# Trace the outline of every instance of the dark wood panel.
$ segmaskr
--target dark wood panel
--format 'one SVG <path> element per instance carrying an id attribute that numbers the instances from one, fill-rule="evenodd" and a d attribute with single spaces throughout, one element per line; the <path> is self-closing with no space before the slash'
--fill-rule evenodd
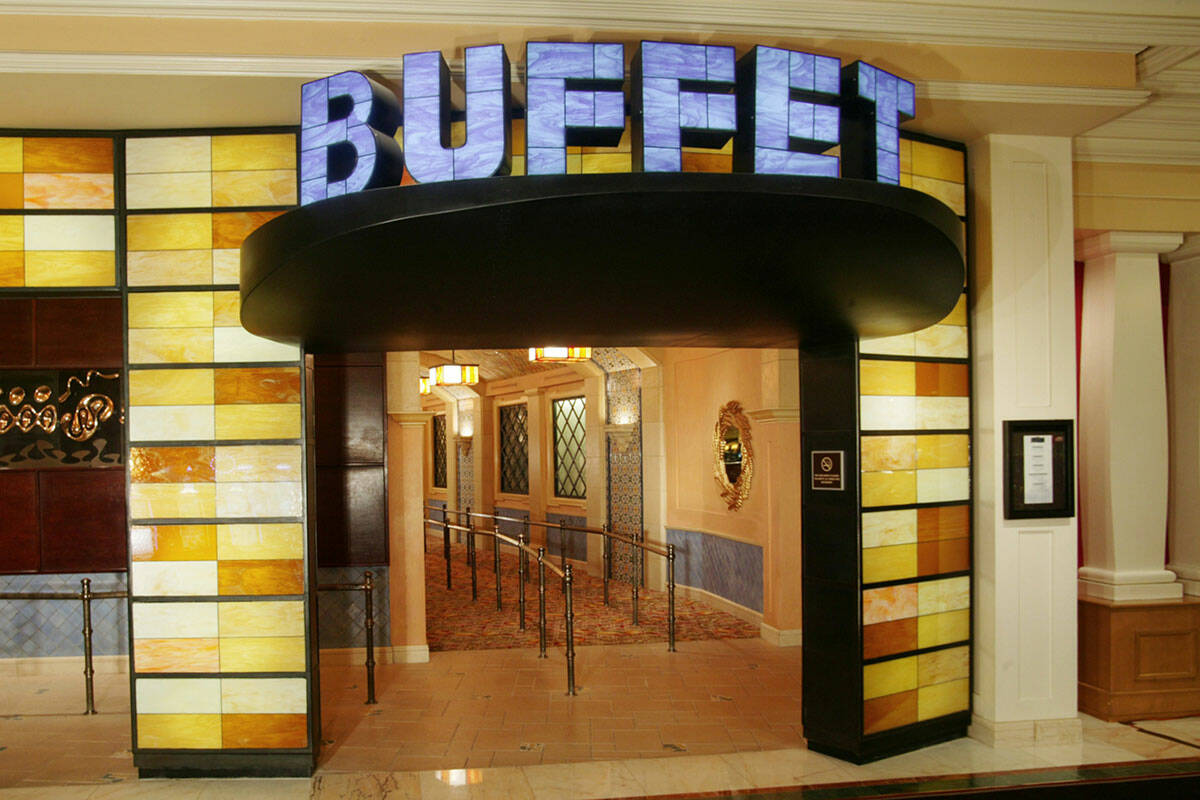
<path id="1" fill-rule="evenodd" d="M 323 567 L 336 566 L 383 565 L 388 563 L 386 520 L 386 488 L 384 468 L 380 466 L 328 467 L 318 466 L 316 470 L 318 565 Z"/>
<path id="2" fill-rule="evenodd" d="M 125 470 L 109 470 L 47 470 L 39 473 L 40 517 L 42 532 L 42 572 L 73 572 L 122 571 L 126 569 Z"/>
<path id="3" fill-rule="evenodd" d="M 36 358 L 38 366 L 120 367 L 123 362 L 123 317 L 120 297 L 100 297 L 96 298 L 41 298 L 36 301 Z"/>
<path id="4" fill-rule="evenodd" d="M 384 460 L 385 442 L 383 427 L 384 411 L 384 371 L 382 366 L 325 366 L 317 365 L 314 371 L 316 415 L 316 463 L 323 465 L 352 464 L 382 464 Z"/>
<path id="5" fill-rule="evenodd" d="M 23 572 L 36 572 L 39 568 L 39 560 L 36 473 L 28 471 L 0 471 L 0 573 Z"/>
<path id="6" fill-rule="evenodd" d="M 32 366 L 34 362 L 33 325 L 33 299 L 0 299 L 0 366 L 15 367 L 25 367 Z"/>

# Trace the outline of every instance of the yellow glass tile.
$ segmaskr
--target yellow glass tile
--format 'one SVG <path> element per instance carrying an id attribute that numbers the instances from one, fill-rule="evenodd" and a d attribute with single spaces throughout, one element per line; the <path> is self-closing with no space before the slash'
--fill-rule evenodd
<path id="1" fill-rule="evenodd" d="M 966 214 L 965 186 L 961 183 L 955 183 L 922 176 L 914 174 L 912 180 L 912 188 L 936 198 L 952 209 L 956 215 L 962 216 Z"/>
<path id="2" fill-rule="evenodd" d="M 899 185 L 906 188 L 911 188 L 912 184 L 912 176 L 911 172 L 901 172 L 899 178 Z"/>
<path id="3" fill-rule="evenodd" d="M 108 215 L 79 215 L 52 214 L 24 216 L 24 248 L 28 251 L 115 251 L 115 218 Z"/>
<path id="4" fill-rule="evenodd" d="M 970 670 L 970 654 L 967 646 L 920 654 L 918 658 L 918 686 L 928 686 L 949 681 L 968 678 Z"/>
<path id="5" fill-rule="evenodd" d="M 136 708 L 139 714 L 221 714 L 221 683 L 219 678 L 140 678 L 135 681 Z"/>
<path id="6" fill-rule="evenodd" d="M 217 485 L 217 516 L 224 517 L 258 518 L 263 517 L 299 517 L 303 512 L 303 498 L 302 485 L 296 482 L 222 483 Z"/>
<path id="7" fill-rule="evenodd" d="M 966 397 L 917 397 L 915 404 L 915 427 L 919 429 L 968 429 L 970 422 L 970 400 Z"/>
<path id="8" fill-rule="evenodd" d="M 581 160 L 582 172 L 591 174 L 610 173 L 628 173 L 632 171 L 632 158 L 630 153 L 598 153 L 594 154 L 583 154 Z"/>
<path id="9" fill-rule="evenodd" d="M 222 711 L 227 714 L 297 713 L 307 713 L 307 681 L 302 678 L 255 678 L 251 679 L 225 678 L 221 680 L 221 695 Z"/>
<path id="10" fill-rule="evenodd" d="M 131 138 L 126 141 L 126 173 L 181 172 L 208 172 L 211 168 L 211 145 L 209 136 L 191 136 L 187 137 L 157 137 Z"/>
<path id="11" fill-rule="evenodd" d="M 918 688 L 918 721 L 927 720 L 953 713 L 967 710 L 969 706 L 969 680 L 965 679 Z"/>
<path id="12" fill-rule="evenodd" d="M 213 172 L 212 177 L 212 206 L 217 207 L 293 205 L 297 202 L 296 185 L 296 174 L 294 170 L 264 170 L 262 171 L 247 171 Z"/>
<path id="13" fill-rule="evenodd" d="M 918 585 L 918 612 L 921 616 L 969 608 L 970 579 L 967 575 L 959 577 L 923 582 Z"/>
<path id="14" fill-rule="evenodd" d="M 569 149 L 566 158 L 566 170 L 567 174 L 580 174 L 582 169 L 582 157 L 579 153 L 572 154 Z"/>
<path id="15" fill-rule="evenodd" d="M 969 466 L 969 435 L 950 434 L 948 435 L 924 435 L 915 437 L 917 450 L 916 466 L 921 469 L 926 469 Z"/>
<path id="16" fill-rule="evenodd" d="M 861 438 L 861 451 L 860 468 L 862 472 L 874 472 L 886 470 L 908 470 L 915 469 L 917 465 L 916 437 L 909 435 L 903 436 L 865 436 Z"/>
<path id="17" fill-rule="evenodd" d="M 916 502 L 916 472 L 912 470 L 890 471 L 863 473 L 861 477 L 862 491 L 862 506 L 867 507 L 910 504 Z"/>
<path id="18" fill-rule="evenodd" d="M 126 204 L 129 209 L 185 208 L 208 207 L 212 205 L 213 191 L 211 174 L 207 172 L 184 172 L 177 173 L 128 174 L 126 182 Z"/>
<path id="19" fill-rule="evenodd" d="M 303 602 L 299 601 L 263 601 L 259 602 L 224 602 L 219 604 L 220 637 L 248 637 L 303 636 L 305 630 Z"/>
<path id="20" fill-rule="evenodd" d="M 869 354 L 882 355 L 915 355 L 915 335 L 910 333 L 887 337 L 869 337 L 861 339 L 859 345 L 859 352 L 865 355 Z"/>
<path id="21" fill-rule="evenodd" d="M 23 171 L 23 143 L 20 137 L 0 137 L 0 173 L 19 173 Z"/>
<path id="22" fill-rule="evenodd" d="M 24 252 L 8 252 L 0 251 L 0 287 L 21 287 L 25 285 Z"/>
<path id="23" fill-rule="evenodd" d="M 217 284 L 238 284 L 240 280 L 240 249 L 216 249 L 212 251 L 212 270 L 213 276 L 212 283 Z"/>
<path id="24" fill-rule="evenodd" d="M 964 292 L 959 298 L 953 310 L 944 318 L 940 321 L 940 325 L 967 326 L 968 321 L 967 296 Z"/>
<path id="25" fill-rule="evenodd" d="M 206 213 L 184 214 L 132 215 L 127 220 L 127 246 L 130 251 L 176 250 L 200 250 L 212 248 L 212 216 Z"/>
<path id="26" fill-rule="evenodd" d="M 969 354 L 967 331 L 965 327 L 953 325 L 944 325 L 938 324 L 914 333 L 916 355 L 922 356 L 946 358 L 966 358 Z"/>
<path id="27" fill-rule="evenodd" d="M 917 503 L 927 503 L 949 502 L 969 499 L 970 487 L 969 469 L 965 468 L 957 468 L 917 470 Z"/>
<path id="28" fill-rule="evenodd" d="M 914 141 L 910 143 L 912 163 L 910 171 L 915 175 L 928 177 L 961 184 L 964 180 L 965 156 L 961 151 L 927 143 Z"/>
<path id="29" fill-rule="evenodd" d="M 202 405 L 172 405 L 168 406 L 132 406 L 129 410 L 129 436 L 132 441 L 161 441 L 208 440 L 214 438 L 215 427 L 212 406 Z"/>
<path id="30" fill-rule="evenodd" d="M 99 286 L 113 286 L 116 282 L 116 272 L 115 253 L 111 251 L 30 251 L 25 254 L 25 285 L 32 287 Z"/>
<path id="31" fill-rule="evenodd" d="M 128 296 L 128 328 L 199 328 L 211 326 L 213 311 L 213 292 L 184 291 L 180 292 L 155 292 L 133 293 Z"/>
<path id="32" fill-rule="evenodd" d="M 912 140 L 900 138 L 899 145 L 900 173 L 912 173 Z"/>
<path id="33" fill-rule="evenodd" d="M 196 561 L 192 562 L 176 561 L 172 562 L 134 562 L 131 566 L 130 576 L 131 594 L 136 597 L 143 596 L 211 596 L 217 594 L 217 563 L 212 561 Z"/>
<path id="34" fill-rule="evenodd" d="M 910 396 L 876 396 L 862 395 L 860 399 L 860 424 L 862 430 L 909 430 L 917 427 L 917 401 L 921 399 Z"/>
<path id="35" fill-rule="evenodd" d="M 180 601 L 147 603 L 135 602 L 132 607 L 133 635 L 134 639 L 213 638 L 219 636 L 219 628 L 217 603 L 205 602 Z"/>
<path id="36" fill-rule="evenodd" d="M 970 609 L 964 609 L 955 611 L 921 616 L 918 619 L 918 648 L 926 648 L 967 640 L 970 632 Z"/>
<path id="37" fill-rule="evenodd" d="M 135 406 L 158 405 L 181 405 L 212 404 L 214 400 L 214 372 L 210 369 L 178 369 L 138 370 L 129 371 L 130 403 Z"/>
<path id="38" fill-rule="evenodd" d="M 862 517 L 862 540 L 864 549 L 898 544 L 915 543 L 917 539 L 917 513 L 915 509 L 872 512 L 863 512 Z"/>
<path id="39" fill-rule="evenodd" d="M 219 327 L 240 326 L 240 291 L 213 292 L 213 325 Z"/>
<path id="40" fill-rule="evenodd" d="M 138 713 L 137 718 L 137 743 L 139 748 L 148 749 L 221 749 L 222 743 L 221 714 L 144 714 Z"/>
<path id="41" fill-rule="evenodd" d="M 510 174 L 512 176 L 525 176 L 525 156 L 512 156 L 512 162 Z"/>
<path id="42" fill-rule="evenodd" d="M 113 175 L 109 174 L 91 173 L 46 173 L 46 174 L 24 174 L 23 189 L 23 207 L 27 209 L 110 209 L 114 207 Z"/>
<path id="43" fill-rule="evenodd" d="M 217 531 L 218 558 L 222 560 L 270 560 L 303 558 L 304 549 L 304 535 L 303 526 L 299 524 L 285 523 L 281 524 L 251 524 L 219 525 Z"/>
<path id="44" fill-rule="evenodd" d="M 127 281 L 130 286 L 205 285 L 213 283 L 213 257 L 210 250 L 168 250 L 164 251 L 140 251 L 127 253 Z"/>
<path id="45" fill-rule="evenodd" d="M 291 445 L 271 446 L 261 445 L 245 446 L 225 446 L 216 448 L 216 480 L 221 483 L 234 482 L 260 482 L 301 481 L 303 474 L 303 464 L 301 447 Z"/>
<path id="46" fill-rule="evenodd" d="M 17 215 L 9 216 L 0 216 L 0 251 L 24 251 L 24 217 Z"/>
<path id="47" fill-rule="evenodd" d="M 915 363 L 900 361 L 881 361 L 864 359 L 860 363 L 860 395 L 886 395 L 899 396 L 915 394 Z"/>
<path id="48" fill-rule="evenodd" d="M 294 439 L 303 435 L 300 404 L 246 404 L 242 405 L 220 405 L 215 407 L 216 429 L 216 439 L 230 440 L 247 439 Z"/>
<path id="49" fill-rule="evenodd" d="M 131 484 L 129 491 L 129 504 L 131 516 L 136 519 L 156 519 L 213 518 L 216 514 L 216 485 L 201 483 L 180 484 Z"/>
<path id="50" fill-rule="evenodd" d="M 219 362 L 252 362 L 297 361 L 301 356 L 297 345 L 277 342 L 253 335 L 239 325 L 235 327 L 219 327 L 214 329 L 214 350 L 215 360 Z"/>
<path id="51" fill-rule="evenodd" d="M 289 637 L 274 636 L 266 637 L 222 638 L 220 642 L 220 660 L 222 672 L 304 672 L 306 667 L 306 645 L 304 636 Z"/>
<path id="52" fill-rule="evenodd" d="M 182 561 L 213 560 L 217 558 L 217 547 L 216 526 L 209 525 L 155 526 L 135 526 L 131 526 L 129 547 L 133 561 Z"/>
<path id="53" fill-rule="evenodd" d="M 211 328 L 150 329 L 140 330 L 132 329 L 128 331 L 129 360 L 131 364 L 144 363 L 207 363 L 213 361 L 213 333 Z"/>
<path id="54" fill-rule="evenodd" d="M 917 544 L 903 544 L 899 545 L 871 548 L 862 550 L 862 579 L 864 584 L 911 578 L 917 575 Z"/>
<path id="55" fill-rule="evenodd" d="M 915 656 L 911 656 L 863 666 L 863 699 L 869 699 L 888 695 L 917 688 L 917 660 Z"/>
<path id="56" fill-rule="evenodd" d="M 211 139 L 212 171 L 259 170 L 294 170 L 296 163 L 296 143 L 294 134 L 247 134 L 243 135 L 218 135 Z"/>

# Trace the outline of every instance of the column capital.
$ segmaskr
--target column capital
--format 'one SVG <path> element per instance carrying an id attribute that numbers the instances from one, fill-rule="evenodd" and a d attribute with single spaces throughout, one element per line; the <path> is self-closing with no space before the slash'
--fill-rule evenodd
<path id="1" fill-rule="evenodd" d="M 1177 249 L 1166 254 L 1163 259 L 1172 265 L 1187 266 L 1193 266 L 1200 265 L 1200 234 L 1190 234 L 1185 237 L 1181 246 Z"/>
<path id="2" fill-rule="evenodd" d="M 1130 254 L 1155 255 L 1175 250 L 1183 240 L 1183 235 L 1179 233 L 1104 231 L 1075 243 L 1075 259 L 1085 261 L 1113 254 Z"/>

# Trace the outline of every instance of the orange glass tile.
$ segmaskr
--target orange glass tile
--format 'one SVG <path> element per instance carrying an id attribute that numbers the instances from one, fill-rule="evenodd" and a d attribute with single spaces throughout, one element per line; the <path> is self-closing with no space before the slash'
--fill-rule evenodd
<path id="1" fill-rule="evenodd" d="M 952 364 L 929 362 L 917 362 L 916 367 L 916 396 L 946 396 L 963 397 L 968 396 L 969 373 L 967 364 Z"/>
<path id="2" fill-rule="evenodd" d="M 965 538 L 969 535 L 970 521 L 970 507 L 966 505 L 957 505 L 917 509 L 918 541 Z"/>
<path id="3" fill-rule="evenodd" d="M 681 166 L 683 172 L 697 172 L 728 173 L 732 172 L 732 156 L 716 153 L 702 153 L 682 151 L 681 156 Z"/>
<path id="4" fill-rule="evenodd" d="M 58 172 L 91 173 L 113 173 L 113 140 L 106 138 L 86 138 L 26 137 L 23 144 L 24 173 L 54 173 Z"/>
<path id="5" fill-rule="evenodd" d="M 134 669 L 139 672 L 218 672 L 220 667 L 219 652 L 219 640 L 215 638 L 199 638 L 195 639 L 138 639 L 134 641 Z"/>
<path id="6" fill-rule="evenodd" d="M 223 714 L 222 719 L 222 747 L 226 749 L 251 748 L 302 748 L 307 746 L 308 727 L 306 714 Z"/>
<path id="7" fill-rule="evenodd" d="M 113 178 L 111 174 L 95 173 L 64 173 L 34 174 L 26 173 L 24 177 L 24 209 L 110 209 L 114 207 Z"/>
<path id="8" fill-rule="evenodd" d="M 885 587 L 863 591 L 863 626 L 876 623 L 908 618 L 917 616 L 918 602 L 917 584 L 904 584 L 896 586 Z"/>
<path id="9" fill-rule="evenodd" d="M 232 368 L 228 369 L 217 369 L 215 376 L 215 404 L 237 404 L 299 403 L 301 398 L 300 375 L 298 368 Z"/>
<path id="10" fill-rule="evenodd" d="M 188 561 L 215 560 L 217 556 L 216 525 L 179 525 L 175 526 L 132 526 L 130 534 L 130 550 L 132 561 Z"/>
<path id="11" fill-rule="evenodd" d="M 129 471 L 131 483 L 196 483 L 211 482 L 215 480 L 215 448 L 210 446 L 194 447 L 130 447 Z"/>
<path id="12" fill-rule="evenodd" d="M 864 735 L 899 727 L 917 722 L 918 691 L 913 690 L 863 701 L 863 713 Z"/>
<path id="13" fill-rule="evenodd" d="M 220 595 L 289 595 L 302 594 L 304 589 L 303 560 L 253 560 L 251 561 L 222 561 L 218 563 L 218 587 Z"/>
<path id="14" fill-rule="evenodd" d="M 0 287 L 21 287 L 25 285 L 24 252 L 6 252 L 0 251 Z"/>
<path id="15" fill-rule="evenodd" d="M 939 469 L 968 467 L 970 462 L 969 436 L 965 434 L 925 435 L 916 437 L 916 465 L 918 469 Z"/>
<path id="16" fill-rule="evenodd" d="M 213 305 L 213 325 L 219 327 L 240 326 L 240 293 L 236 291 L 220 291 L 214 292 Z"/>
<path id="17" fill-rule="evenodd" d="M 240 248 L 245 238 L 264 223 L 282 214 L 282 211 L 264 211 L 260 212 L 248 212 L 214 213 L 212 221 L 212 248 L 217 249 L 225 249 Z"/>
<path id="18" fill-rule="evenodd" d="M 863 642 L 863 659 L 869 659 L 912 651 L 917 648 L 918 632 L 918 622 L 916 616 L 903 619 L 867 625 L 862 628 Z"/>
<path id="19" fill-rule="evenodd" d="M 919 542 L 917 547 L 918 576 L 924 576 L 968 570 L 970 561 L 969 539 L 954 539 Z"/>
<path id="20" fill-rule="evenodd" d="M 215 135 L 211 141 L 212 171 L 295 169 L 296 164 L 296 140 L 294 134 L 259 134 Z"/>
<path id="21" fill-rule="evenodd" d="M 20 173 L 5 173 L 0 175 L 0 209 L 19 209 L 23 207 L 24 198 L 23 177 Z"/>

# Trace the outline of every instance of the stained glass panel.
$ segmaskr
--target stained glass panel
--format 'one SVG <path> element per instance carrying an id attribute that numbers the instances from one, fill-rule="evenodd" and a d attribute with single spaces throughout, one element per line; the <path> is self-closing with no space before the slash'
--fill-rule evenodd
<path id="1" fill-rule="evenodd" d="M 501 491 L 506 493 L 529 494 L 527 416 L 527 407 L 524 403 L 499 407 Z"/>
<path id="2" fill-rule="evenodd" d="M 585 468 L 586 464 L 585 445 L 585 397 L 559 399 L 553 402 L 554 451 L 555 473 L 555 495 L 559 497 L 581 499 L 586 497 Z"/>

